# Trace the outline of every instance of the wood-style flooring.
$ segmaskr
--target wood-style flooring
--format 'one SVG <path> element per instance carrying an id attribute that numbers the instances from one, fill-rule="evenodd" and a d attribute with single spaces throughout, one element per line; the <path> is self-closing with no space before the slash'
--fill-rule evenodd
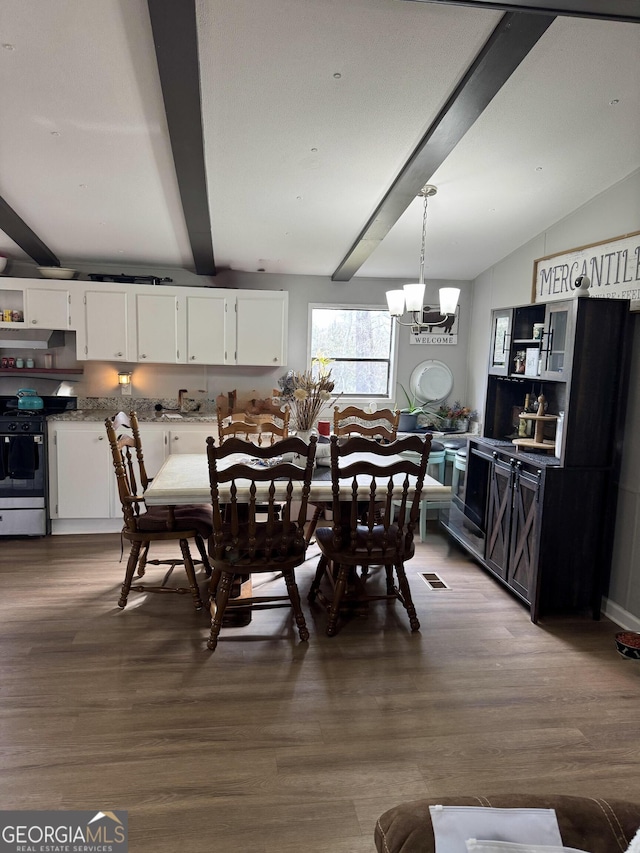
<path id="1" fill-rule="evenodd" d="M 523 606 L 434 529 L 407 568 L 422 630 L 414 635 L 398 602 L 372 604 L 368 614 L 353 617 L 333 639 L 324 634 L 326 615 L 305 601 L 316 563 L 315 550 L 297 575 L 311 637 L 307 644 L 300 644 L 288 609 L 262 611 L 244 628 L 223 628 L 216 652 L 207 652 L 208 612 L 195 613 L 189 596 L 132 594 L 123 612 L 116 605 L 124 569 L 118 535 L 62 536 L 31 540 L 2 540 L 0 548 L 0 800 L 2 809 L 127 809 L 132 853 L 372 853 L 375 818 L 400 801 L 430 796 L 508 792 L 579 794 L 640 800 L 640 665 L 616 654 L 613 623 L 580 618 L 547 620 L 534 626 Z M 435 570 L 450 588 L 431 591 L 418 573 Z"/>

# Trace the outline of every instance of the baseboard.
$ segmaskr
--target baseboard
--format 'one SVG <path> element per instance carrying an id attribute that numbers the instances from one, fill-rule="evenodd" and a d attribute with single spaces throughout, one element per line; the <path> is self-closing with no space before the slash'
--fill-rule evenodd
<path id="1" fill-rule="evenodd" d="M 605 598 L 604 597 L 602 607 L 602 613 L 614 623 L 624 630 L 640 631 L 640 619 L 627 611 L 615 603 Z"/>
<path id="2" fill-rule="evenodd" d="M 53 519 L 51 522 L 51 535 L 82 534 L 109 533 L 119 533 L 122 529 L 123 525 L 122 520 L 112 519 Z"/>

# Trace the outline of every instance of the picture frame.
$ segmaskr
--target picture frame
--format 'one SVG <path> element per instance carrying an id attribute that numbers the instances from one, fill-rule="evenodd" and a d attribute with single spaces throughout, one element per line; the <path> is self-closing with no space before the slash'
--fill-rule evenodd
<path id="1" fill-rule="evenodd" d="M 597 298 L 622 298 L 631 300 L 631 310 L 640 312 L 640 231 L 634 231 L 615 237 L 544 256 L 534 261 L 532 288 L 532 303 L 563 300 L 574 297 L 576 290 L 573 282 L 580 276 L 588 276 L 590 280 L 589 296 Z"/>

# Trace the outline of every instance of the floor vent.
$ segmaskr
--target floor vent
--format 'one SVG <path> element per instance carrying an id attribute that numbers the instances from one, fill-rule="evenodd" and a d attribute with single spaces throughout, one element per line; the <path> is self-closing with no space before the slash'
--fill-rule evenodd
<path id="1" fill-rule="evenodd" d="M 427 572 L 423 573 L 419 573 L 420 577 L 422 578 L 429 588 L 434 590 L 441 589 L 449 589 L 448 585 L 443 581 L 437 573 L 433 572 Z"/>

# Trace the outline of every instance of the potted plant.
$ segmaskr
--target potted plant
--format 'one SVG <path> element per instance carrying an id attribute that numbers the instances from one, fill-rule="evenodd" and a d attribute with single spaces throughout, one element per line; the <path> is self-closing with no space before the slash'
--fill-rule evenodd
<path id="1" fill-rule="evenodd" d="M 418 415 L 423 413 L 423 407 L 417 404 L 415 396 L 411 397 L 403 385 L 398 383 L 403 392 L 407 402 L 406 406 L 400 409 L 400 417 L 398 427 L 398 432 L 414 432 L 417 427 L 417 421 Z"/>
<path id="2" fill-rule="evenodd" d="M 462 405 L 458 400 L 451 405 L 446 401 L 440 405 L 436 413 L 440 421 L 440 425 L 442 429 L 453 429 L 458 432 L 467 432 L 469 427 L 469 419 L 472 413 L 470 408 Z"/>

